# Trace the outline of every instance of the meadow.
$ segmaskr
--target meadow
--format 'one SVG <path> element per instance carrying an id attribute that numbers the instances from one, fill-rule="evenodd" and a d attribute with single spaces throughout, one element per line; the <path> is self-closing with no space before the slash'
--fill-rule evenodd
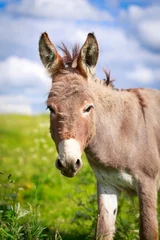
<path id="1" fill-rule="evenodd" d="M 83 167 L 75 178 L 69 179 L 61 175 L 54 165 L 55 160 L 57 155 L 55 146 L 49 134 L 49 115 L 28 116 L 8 115 L 0 115 L 0 239 L 4 240 L 15 239 L 45 239 L 74 240 L 93 239 L 95 231 L 97 211 L 96 194 L 96 181 L 84 154 L 83 157 Z M 119 203 L 119 211 L 116 226 L 117 230 L 115 240 L 138 240 L 138 226 L 139 222 L 138 201 L 136 197 L 129 197 L 122 193 Z"/>

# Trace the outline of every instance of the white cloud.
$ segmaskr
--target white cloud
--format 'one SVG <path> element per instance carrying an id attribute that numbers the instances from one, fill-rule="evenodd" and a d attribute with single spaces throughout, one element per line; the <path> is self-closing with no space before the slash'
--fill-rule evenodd
<path id="1" fill-rule="evenodd" d="M 47 98 L 47 94 L 51 86 L 51 81 L 45 72 L 43 66 L 36 62 L 28 59 L 16 57 L 17 56 L 11 56 L 5 60 L 0 62 L 0 86 L 1 86 L 0 90 L 2 94 L 0 96 L 0 113 L 5 113 L 28 114 L 33 114 L 45 109 L 44 103 Z M 34 108 L 38 108 L 37 110 Z"/>
<path id="2" fill-rule="evenodd" d="M 30 88 L 34 88 L 38 91 L 42 88 L 43 91 L 49 91 L 50 81 L 49 79 L 45 73 L 44 68 L 38 63 L 28 59 L 16 57 L 17 56 L 12 56 L 0 62 L 0 72 L 1 72 L 0 76 L 0 80 L 1 90 L 6 91 L 7 91 L 8 87 L 12 88 L 21 88 L 25 89 Z"/>
<path id="3" fill-rule="evenodd" d="M 160 19 L 158 20 L 147 20 L 140 23 L 137 27 L 137 29 L 140 39 L 149 46 L 154 49 L 160 49 Z M 159 9 L 160 11 L 160 8 Z"/>
<path id="4" fill-rule="evenodd" d="M 121 19 L 122 19 L 126 22 L 124 23 L 129 23 L 129 26 L 132 27 L 135 33 L 135 37 L 138 37 L 142 43 L 153 49 L 158 50 L 160 50 L 160 36 L 159 32 L 160 26 L 160 5 L 156 4 L 153 4 L 149 6 L 144 8 L 135 5 L 131 5 L 127 10 L 122 10 L 120 16 L 121 14 Z"/>
<path id="5" fill-rule="evenodd" d="M 128 9 L 126 10 L 121 10 L 121 16 L 124 17 L 128 17 L 133 24 L 136 22 L 137 24 L 140 20 L 145 19 L 158 19 L 160 18 L 159 13 L 160 9 L 160 5 L 156 4 L 152 4 L 147 7 L 142 7 L 135 5 L 130 5 Z"/>
<path id="6" fill-rule="evenodd" d="M 143 65 L 136 65 L 133 70 L 132 70 L 128 73 L 126 75 L 128 79 L 139 82 L 144 83 L 149 83 L 153 81 L 154 79 L 154 77 L 153 70 Z"/>
<path id="7" fill-rule="evenodd" d="M 27 103 L 27 99 L 23 96 L 19 95 L 18 96 L 12 95 L 6 96 L 1 95 L 0 98 L 0 113 L 6 113 L 21 114 L 25 114 L 30 115 L 32 114 L 32 110 L 30 105 L 31 104 Z"/>
<path id="8" fill-rule="evenodd" d="M 40 112 L 45 111 L 46 106 L 45 102 L 47 98 L 47 96 L 43 96 L 40 94 L 39 94 L 35 96 L 34 93 L 29 94 L 25 92 L 24 94 L 20 92 L 16 93 L 18 94 L 11 93 L 5 94 L 1 94 L 0 97 L 0 113 L 3 113 L 28 114 L 28 115 L 40 113 Z"/>
<path id="9" fill-rule="evenodd" d="M 14 114 L 18 114 L 31 115 L 32 113 L 31 106 L 22 104 L 13 104 L 15 105 L 8 103 L 10 104 L 0 104 L 0 113 L 2 114 L 6 114 L 10 113 Z"/>
<path id="10" fill-rule="evenodd" d="M 113 17 L 108 12 L 99 10 L 97 9 L 86 0 L 71 0 L 66 2 L 66 0 L 23 0 L 17 4 L 9 4 L 7 8 L 9 12 L 14 12 L 18 13 L 31 15 L 34 16 L 49 17 L 57 19 L 80 20 L 94 20 L 98 21 L 101 20 L 112 21 Z"/>

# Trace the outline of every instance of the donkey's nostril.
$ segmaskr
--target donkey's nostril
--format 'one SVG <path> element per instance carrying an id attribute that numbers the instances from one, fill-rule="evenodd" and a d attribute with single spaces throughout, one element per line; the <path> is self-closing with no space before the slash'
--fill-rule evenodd
<path id="1" fill-rule="evenodd" d="M 57 159 L 57 163 L 56 163 L 58 168 L 61 169 L 63 168 L 63 166 L 60 160 L 61 159 Z"/>
<path id="2" fill-rule="evenodd" d="M 60 171 L 67 172 L 67 171 L 71 172 L 69 171 L 73 172 L 77 172 L 77 170 L 78 170 L 82 167 L 82 163 L 80 159 L 77 159 L 75 163 L 75 160 L 71 159 L 70 161 L 68 160 L 69 161 L 60 158 L 58 157 L 55 163 L 55 164 L 58 170 L 59 169 Z"/>
<path id="3" fill-rule="evenodd" d="M 80 159 L 77 159 L 76 164 L 75 162 L 76 169 L 79 169 L 81 167 L 81 163 Z"/>

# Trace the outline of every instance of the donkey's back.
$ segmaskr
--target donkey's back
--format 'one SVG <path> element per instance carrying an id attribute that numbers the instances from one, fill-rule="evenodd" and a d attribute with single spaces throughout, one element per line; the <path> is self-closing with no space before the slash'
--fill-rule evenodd
<path id="1" fill-rule="evenodd" d="M 142 114 L 143 118 L 143 134 L 145 137 L 146 146 L 143 148 L 147 147 L 148 149 L 147 154 L 149 154 L 148 158 L 150 158 L 150 163 L 153 161 L 160 175 L 160 91 L 151 89 L 147 89 L 143 88 L 141 89 L 133 89 L 127 90 L 132 93 L 137 97 Z M 149 165 L 148 168 L 150 167 Z"/>
<path id="2" fill-rule="evenodd" d="M 141 89 L 132 89 L 128 90 L 130 93 L 136 95 L 137 99 L 138 99 L 142 114 L 143 118 L 143 124 L 140 126 L 143 126 L 142 129 L 140 127 L 139 131 L 141 131 L 141 135 L 144 140 L 142 145 L 140 154 L 143 154 L 140 157 L 141 160 L 140 163 L 141 168 L 139 169 L 145 174 L 154 179 L 155 179 L 158 188 L 160 189 L 160 91 L 156 90 L 148 89 L 143 89 L 145 88 Z"/>
<path id="3" fill-rule="evenodd" d="M 152 142 L 156 145 L 159 155 L 156 157 L 160 157 L 160 91 L 156 90 L 148 89 L 139 89 L 140 96 L 139 98 L 141 102 L 142 106 L 142 111 L 144 111 L 144 118 L 147 130 L 150 135 L 148 135 L 149 140 L 152 136 L 154 142 Z M 152 147 L 151 145 L 150 147 Z"/>

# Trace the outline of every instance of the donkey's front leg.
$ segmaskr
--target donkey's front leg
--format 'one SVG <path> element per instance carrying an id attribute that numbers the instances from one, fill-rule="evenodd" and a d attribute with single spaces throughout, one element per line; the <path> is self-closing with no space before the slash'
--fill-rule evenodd
<path id="1" fill-rule="evenodd" d="M 154 180 L 153 179 L 149 179 L 147 178 L 140 182 L 138 188 L 138 192 L 140 208 L 140 240 L 158 240 L 158 231 L 157 212 L 157 193 L 156 184 Z"/>
<path id="2" fill-rule="evenodd" d="M 97 226 L 97 233 L 96 240 L 112 240 L 114 235 L 115 229 L 115 222 L 117 213 L 118 201 L 119 191 L 114 187 L 107 184 L 98 183 L 98 210 L 99 212 Z"/>

